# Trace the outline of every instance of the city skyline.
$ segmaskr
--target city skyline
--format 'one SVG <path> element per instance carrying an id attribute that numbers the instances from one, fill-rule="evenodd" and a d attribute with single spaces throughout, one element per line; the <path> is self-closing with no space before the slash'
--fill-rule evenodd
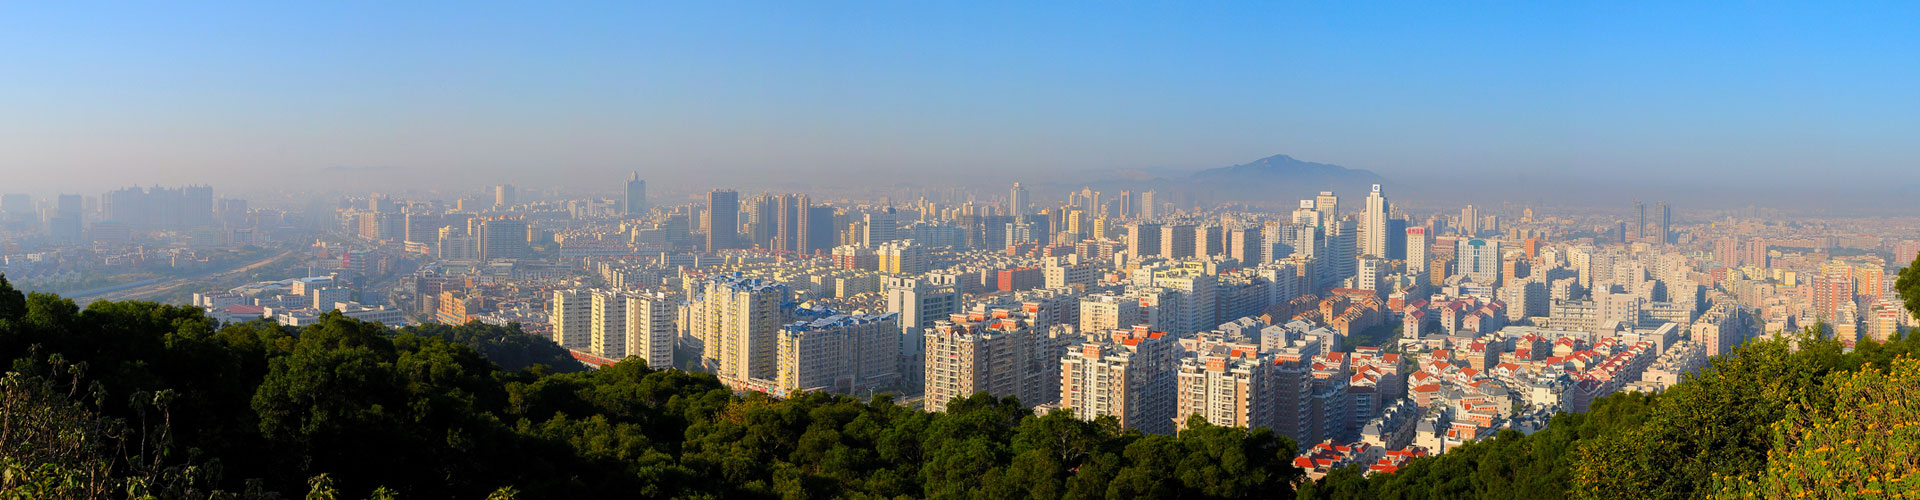
<path id="1" fill-rule="evenodd" d="M 1907 88 L 1920 74 L 1920 5 L 1434 4 L 742 3 L 352 3 L 0 6 L 0 120 L 0 425 L 0 496 L 24 498 L 1362 498 L 1919 497 L 1920 481 L 1881 465 L 1919 462 L 1920 358 L 1920 169 L 1920 104 Z"/>

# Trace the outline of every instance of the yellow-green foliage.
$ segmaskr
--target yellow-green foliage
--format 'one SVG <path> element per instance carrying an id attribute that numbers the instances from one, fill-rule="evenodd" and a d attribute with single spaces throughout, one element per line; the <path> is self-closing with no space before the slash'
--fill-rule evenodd
<path id="1" fill-rule="evenodd" d="M 1894 361 L 1891 367 L 1874 366 L 1856 372 L 1837 374 L 1828 380 L 1833 399 L 1830 404 L 1796 406 L 1788 417 L 1773 425 L 1774 443 L 1765 469 L 1757 473 L 1721 479 L 1717 495 L 1723 498 L 1920 498 L 1920 418 L 1920 403 L 1913 398 L 1920 393 L 1920 360 L 1904 358 Z"/>

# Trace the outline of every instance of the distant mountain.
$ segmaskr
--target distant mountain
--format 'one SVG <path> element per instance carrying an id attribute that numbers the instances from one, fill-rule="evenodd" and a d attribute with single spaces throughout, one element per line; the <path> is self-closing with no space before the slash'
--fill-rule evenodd
<path id="1" fill-rule="evenodd" d="M 1239 165 L 1199 170 L 1163 167 L 1096 169 L 1069 173 L 1066 178 L 1029 183 L 1035 189 L 1075 190 L 1085 187 L 1101 191 L 1155 191 L 1159 193 L 1157 200 L 1181 206 L 1189 206 L 1194 203 L 1220 203 L 1239 202 L 1270 206 L 1274 205 L 1287 206 L 1301 199 L 1311 198 L 1320 191 L 1331 190 L 1345 197 L 1362 197 L 1372 184 L 1392 185 L 1382 177 L 1368 170 L 1347 168 L 1331 164 L 1302 161 L 1286 155 L 1275 155 Z"/>
<path id="2" fill-rule="evenodd" d="M 1344 195 L 1359 196 L 1373 184 L 1388 184 L 1384 178 L 1368 170 L 1347 168 L 1331 164 L 1303 161 L 1283 154 L 1268 157 L 1244 164 L 1205 170 L 1190 176 L 1191 187 L 1200 197 L 1222 200 L 1269 201 L 1281 199 L 1306 197 L 1323 190 L 1332 190 Z"/>

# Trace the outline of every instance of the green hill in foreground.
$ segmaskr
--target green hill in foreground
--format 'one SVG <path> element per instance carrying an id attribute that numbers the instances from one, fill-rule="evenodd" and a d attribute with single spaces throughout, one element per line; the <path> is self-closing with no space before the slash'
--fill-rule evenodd
<path id="1" fill-rule="evenodd" d="M 1914 495 L 1920 364 L 1908 357 L 1920 343 L 1914 336 L 1843 352 L 1837 342 L 1807 337 L 1754 342 L 1714 361 L 1714 367 L 1660 395 L 1621 394 L 1599 400 L 1590 414 L 1558 416 L 1548 430 L 1525 437 L 1510 433 L 1368 479 L 1344 470 L 1309 485 L 1291 464 L 1293 442 L 1270 432 L 1199 425 L 1175 437 L 1122 431 L 1110 420 L 1084 422 L 1061 413 L 1036 418 L 1014 401 L 975 395 L 935 415 L 894 404 L 813 393 L 785 400 L 732 394 L 709 375 L 649 368 L 633 360 L 603 370 L 561 372 L 571 364 L 563 352 L 508 329 L 477 324 L 394 330 L 333 315 L 297 331 L 262 322 L 215 328 L 195 309 L 145 303 L 97 303 L 84 309 L 52 295 L 20 295 L 0 279 L 0 355 L 9 366 L 0 388 L 0 498 L 1289 498 L 1370 498 L 1654 498 L 1810 496 L 1880 498 Z M 1920 293 L 1920 278 L 1903 276 L 1900 289 Z"/>

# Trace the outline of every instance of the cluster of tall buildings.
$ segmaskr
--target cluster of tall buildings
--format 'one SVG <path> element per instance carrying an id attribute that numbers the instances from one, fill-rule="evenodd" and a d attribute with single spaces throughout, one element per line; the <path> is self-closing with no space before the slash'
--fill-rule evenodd
<path id="1" fill-rule="evenodd" d="M 125 224 L 136 230 L 178 230 L 212 225 L 214 210 L 212 188 L 205 186 L 190 186 L 178 188 L 155 187 L 144 189 L 136 187 L 109 192 L 101 199 L 105 220 Z"/>
<path id="2" fill-rule="evenodd" d="M 941 201 L 817 204 L 806 194 L 709 190 L 699 202 L 649 207 L 636 174 L 620 212 L 550 234 L 562 257 L 596 269 L 598 289 L 575 281 L 549 285 L 545 334 L 580 355 L 609 362 L 627 357 L 714 373 L 732 388 L 786 395 L 809 390 L 861 395 L 892 391 L 933 412 L 975 393 L 1014 398 L 1039 412 L 1061 411 L 1149 432 L 1175 433 L 1194 416 L 1216 425 L 1268 427 L 1296 440 L 1308 464 L 1380 461 L 1385 468 L 1511 429 L 1536 432 L 1558 411 L 1583 411 L 1591 400 L 1618 391 L 1659 391 L 1743 342 L 1798 325 L 1827 320 L 1837 335 L 1864 338 L 1911 324 L 1885 301 L 1883 266 L 1851 256 L 1801 263 L 1796 239 L 1753 230 L 1772 226 L 1703 224 L 1677 231 L 1667 204 L 1638 204 L 1628 217 L 1538 213 L 1531 207 L 1465 205 L 1414 216 L 1376 185 L 1353 205 L 1327 190 L 1280 213 L 1231 208 L 1178 210 L 1155 192 L 1076 190 L 1049 202 L 1019 183 L 989 202 L 949 194 Z M 466 238 L 480 260 L 497 260 L 536 238 L 539 202 L 470 217 L 463 233 L 441 218 L 441 238 Z"/>

